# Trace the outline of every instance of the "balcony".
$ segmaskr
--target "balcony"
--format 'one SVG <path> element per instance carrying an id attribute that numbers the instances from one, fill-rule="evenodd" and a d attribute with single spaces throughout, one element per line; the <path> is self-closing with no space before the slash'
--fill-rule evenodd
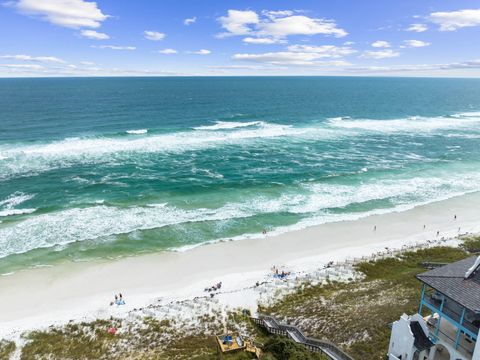
<path id="1" fill-rule="evenodd" d="M 422 298 L 422 303 L 434 313 L 437 313 L 451 321 L 472 339 L 476 340 L 479 332 L 480 316 L 467 309 L 466 309 L 454 301 L 443 295 L 432 291 L 427 291 Z"/>
<path id="2" fill-rule="evenodd" d="M 472 358 L 475 347 L 476 341 L 469 336 L 462 332 L 458 332 L 458 329 L 447 320 L 445 319 L 441 319 L 437 313 L 436 314 L 425 317 L 429 331 L 429 337 L 437 344 L 441 344 L 449 348 L 455 349 L 464 357 L 468 359 Z"/>
<path id="3" fill-rule="evenodd" d="M 444 295 L 425 285 L 424 285 L 420 304 L 419 313 L 426 315 L 424 318 L 427 322 L 429 330 L 429 336 L 434 343 L 445 346 L 448 349 L 455 349 L 464 359 L 472 359 L 473 354 L 479 332 L 480 319 L 479 315 L 471 311 Z"/>

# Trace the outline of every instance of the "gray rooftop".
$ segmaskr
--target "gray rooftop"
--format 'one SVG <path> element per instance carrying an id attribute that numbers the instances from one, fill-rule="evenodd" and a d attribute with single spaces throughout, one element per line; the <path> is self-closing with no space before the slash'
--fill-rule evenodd
<path id="1" fill-rule="evenodd" d="M 475 262 L 477 255 L 469 258 L 452 263 L 420 274 L 416 276 L 419 280 L 458 303 L 464 307 L 474 312 L 480 311 L 480 269 L 478 269 L 467 279 L 465 279 L 465 274 L 468 270 Z"/>

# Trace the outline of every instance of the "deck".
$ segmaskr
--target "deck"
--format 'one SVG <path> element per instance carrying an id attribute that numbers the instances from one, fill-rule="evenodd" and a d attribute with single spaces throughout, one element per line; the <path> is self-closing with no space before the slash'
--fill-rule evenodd
<path id="1" fill-rule="evenodd" d="M 276 319 L 270 316 L 259 316 L 258 318 L 252 317 L 252 320 L 257 324 L 265 328 L 269 333 L 286 336 L 288 337 L 297 343 L 303 345 L 310 351 L 322 353 L 332 360 L 355 360 L 334 344 L 326 340 L 322 340 L 306 337 L 297 327 L 279 323 Z"/>

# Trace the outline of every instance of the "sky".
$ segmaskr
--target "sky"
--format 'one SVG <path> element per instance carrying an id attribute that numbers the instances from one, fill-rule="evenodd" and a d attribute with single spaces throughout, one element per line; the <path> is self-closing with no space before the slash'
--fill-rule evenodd
<path id="1" fill-rule="evenodd" d="M 95 2 L 84 0 L 0 0 L 0 77 L 91 76 L 221 76 L 300 75 L 480 77 L 480 0 L 294 0 L 244 0 L 99 0 Z"/>

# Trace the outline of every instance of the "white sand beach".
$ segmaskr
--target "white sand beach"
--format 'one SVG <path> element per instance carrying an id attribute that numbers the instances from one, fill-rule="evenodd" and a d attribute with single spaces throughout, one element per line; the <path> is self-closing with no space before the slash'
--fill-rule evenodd
<path id="1" fill-rule="evenodd" d="M 271 275 L 271 266 L 277 265 L 294 272 L 309 272 L 324 266 L 327 262 L 367 255 L 388 248 L 399 248 L 403 245 L 456 236 L 460 233 L 480 233 L 480 193 L 473 193 L 421 206 L 406 211 L 371 216 L 358 220 L 325 224 L 276 236 L 267 235 L 262 238 L 223 242 L 202 246 L 183 252 L 166 252 L 107 261 L 72 263 L 26 270 L 0 277 L 0 337 L 30 329 L 68 321 L 118 315 L 159 300 L 163 301 L 187 299 L 205 295 L 204 288 L 222 280 L 224 291 L 232 294 L 221 298 L 227 305 L 254 308 L 257 301 L 251 293 L 240 289 L 249 287 Z M 123 293 L 127 303 L 124 307 L 108 306 L 114 294 L 119 292 Z"/>

